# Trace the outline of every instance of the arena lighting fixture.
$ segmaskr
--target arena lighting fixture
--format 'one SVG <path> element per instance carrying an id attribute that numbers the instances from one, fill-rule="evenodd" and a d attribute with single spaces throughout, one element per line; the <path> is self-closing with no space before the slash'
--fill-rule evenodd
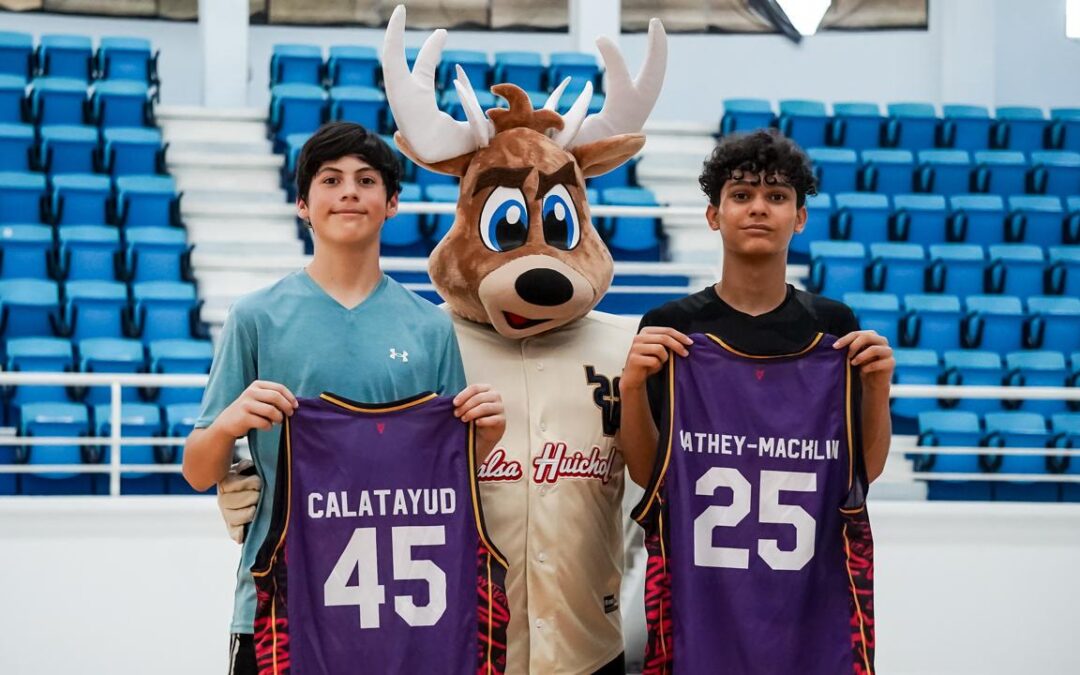
<path id="1" fill-rule="evenodd" d="M 795 43 L 800 43 L 803 37 L 815 34 L 824 16 L 832 4 L 831 0 L 747 0 L 748 7 L 770 22 L 778 30 Z"/>

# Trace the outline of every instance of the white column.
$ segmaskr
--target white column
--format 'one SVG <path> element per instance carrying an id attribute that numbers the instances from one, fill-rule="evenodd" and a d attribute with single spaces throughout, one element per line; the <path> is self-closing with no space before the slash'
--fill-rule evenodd
<path id="1" fill-rule="evenodd" d="M 931 29 L 935 32 L 940 45 L 941 82 L 940 95 L 942 103 L 965 103 L 988 106 L 992 109 L 996 101 L 996 25 L 997 3 L 984 0 L 950 0 L 946 2 L 930 2 Z"/>
<path id="2" fill-rule="evenodd" d="M 206 107 L 233 108 L 246 106 L 249 75 L 248 50 L 249 8 L 247 0 L 199 0 L 199 29 L 202 46 L 203 93 L 202 102 Z"/>
<path id="3" fill-rule="evenodd" d="M 595 39 L 605 34 L 618 44 L 621 30 L 621 0 L 569 0 L 569 28 L 572 50 L 596 54 Z"/>

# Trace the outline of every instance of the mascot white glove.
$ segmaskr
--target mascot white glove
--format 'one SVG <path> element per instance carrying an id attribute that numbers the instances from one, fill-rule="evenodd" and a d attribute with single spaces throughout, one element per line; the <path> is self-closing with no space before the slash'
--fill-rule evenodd
<path id="1" fill-rule="evenodd" d="M 245 526 L 253 520 L 262 485 L 259 476 L 253 472 L 254 466 L 250 460 L 243 460 L 231 467 L 227 475 L 217 486 L 217 503 L 230 537 L 239 544 L 244 542 L 245 535 Z"/>

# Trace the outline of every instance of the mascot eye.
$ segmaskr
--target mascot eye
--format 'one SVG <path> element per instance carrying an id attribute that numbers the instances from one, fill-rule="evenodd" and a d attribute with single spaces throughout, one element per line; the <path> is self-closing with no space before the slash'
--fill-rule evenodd
<path id="1" fill-rule="evenodd" d="M 523 194 L 519 188 L 497 187 L 488 198 L 482 210 L 479 225 L 481 238 L 485 246 L 493 251 L 500 252 L 512 250 L 525 244 L 528 231 L 528 215 Z"/>
<path id="2" fill-rule="evenodd" d="M 553 247 L 563 250 L 572 250 L 579 242 L 580 234 L 574 202 L 567 189 L 564 185 L 556 185 L 544 196 L 542 204 L 543 230 L 546 242 Z"/>

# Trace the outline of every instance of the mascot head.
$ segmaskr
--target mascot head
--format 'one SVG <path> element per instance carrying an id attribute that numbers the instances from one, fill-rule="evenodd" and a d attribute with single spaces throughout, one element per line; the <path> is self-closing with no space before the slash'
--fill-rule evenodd
<path id="1" fill-rule="evenodd" d="M 435 31 L 424 44 L 410 73 L 403 45 L 405 8 L 398 5 L 389 21 L 382 56 L 386 95 L 399 130 L 394 138 L 400 150 L 421 167 L 461 178 L 454 224 L 430 256 L 429 273 L 434 285 L 456 314 L 473 321 L 490 324 L 505 337 L 521 338 L 555 329 L 588 314 L 608 289 L 614 272 L 611 257 L 591 221 L 584 180 L 615 169 L 639 151 L 645 142 L 640 131 L 659 94 L 666 63 L 666 36 L 658 19 L 650 24 L 648 53 L 637 80 L 632 80 L 614 43 L 602 37 L 597 43 L 607 69 L 608 94 L 601 112 L 587 116 L 593 86 L 588 83 L 565 116 L 554 110 L 570 78 L 554 90 L 543 109 L 534 110 L 527 94 L 512 84 L 496 84 L 491 91 L 506 100 L 510 107 L 482 111 L 464 71 L 458 66 L 455 84 L 468 121 L 456 121 L 436 106 L 434 76 L 446 39 L 446 30 Z"/>

